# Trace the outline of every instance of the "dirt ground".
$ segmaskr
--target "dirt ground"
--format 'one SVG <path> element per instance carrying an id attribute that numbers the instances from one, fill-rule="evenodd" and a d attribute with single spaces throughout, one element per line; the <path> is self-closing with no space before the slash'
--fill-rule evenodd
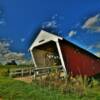
<path id="1" fill-rule="evenodd" d="M 23 81 L 27 83 L 31 83 L 33 79 L 33 76 L 26 76 L 28 77 L 23 77 L 15 78 L 13 79 Z"/>

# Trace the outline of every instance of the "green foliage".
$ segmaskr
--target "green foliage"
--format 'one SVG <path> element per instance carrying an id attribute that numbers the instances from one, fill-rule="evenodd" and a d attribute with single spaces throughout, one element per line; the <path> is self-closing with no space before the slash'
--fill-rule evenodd
<path id="1" fill-rule="evenodd" d="M 8 76 L 8 69 L 2 68 L 0 68 L 0 76 Z"/>

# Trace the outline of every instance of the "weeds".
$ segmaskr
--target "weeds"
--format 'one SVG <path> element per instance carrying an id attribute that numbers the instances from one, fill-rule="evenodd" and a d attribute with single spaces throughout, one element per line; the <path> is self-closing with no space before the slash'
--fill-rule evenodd
<path id="1" fill-rule="evenodd" d="M 61 78 L 60 76 L 60 72 L 57 72 L 57 71 L 53 69 L 53 71 L 51 71 L 48 75 L 44 75 L 46 76 L 40 79 L 42 80 L 35 80 L 33 81 L 38 83 L 36 84 L 38 84 L 42 87 L 49 87 L 49 89 L 57 90 L 61 92 L 61 93 L 65 95 L 67 94 L 71 95 L 69 94 L 74 94 L 78 96 L 79 97 L 83 97 L 88 95 L 88 90 L 94 86 L 97 86 L 95 85 L 99 84 L 99 82 L 92 78 L 88 78 L 87 76 L 81 77 L 83 76 L 75 76 L 77 77 L 68 76 L 65 78 Z"/>

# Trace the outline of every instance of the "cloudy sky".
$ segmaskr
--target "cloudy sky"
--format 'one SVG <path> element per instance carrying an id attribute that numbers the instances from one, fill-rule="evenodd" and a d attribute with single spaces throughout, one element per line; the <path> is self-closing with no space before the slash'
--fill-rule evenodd
<path id="1" fill-rule="evenodd" d="M 32 40 L 36 34 L 36 31 L 39 29 L 51 28 L 52 30 L 53 31 L 57 33 L 57 35 L 63 36 L 66 39 L 86 49 L 95 54 L 96 54 L 100 55 L 100 0 L 0 0 L 0 49 L 2 49 L 6 48 L 6 56 L 19 54 L 19 56 L 26 55 L 24 56 L 29 56 L 28 49 L 30 45 L 33 40 Z M 5 55 L 1 53 L 0 56 Z"/>

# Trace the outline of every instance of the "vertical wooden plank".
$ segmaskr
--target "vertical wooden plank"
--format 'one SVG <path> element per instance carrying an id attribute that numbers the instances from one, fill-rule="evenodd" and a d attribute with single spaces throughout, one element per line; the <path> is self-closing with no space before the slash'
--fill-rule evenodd
<path id="1" fill-rule="evenodd" d="M 24 73 L 24 69 L 22 69 L 21 71 L 21 75 L 23 78 Z"/>

